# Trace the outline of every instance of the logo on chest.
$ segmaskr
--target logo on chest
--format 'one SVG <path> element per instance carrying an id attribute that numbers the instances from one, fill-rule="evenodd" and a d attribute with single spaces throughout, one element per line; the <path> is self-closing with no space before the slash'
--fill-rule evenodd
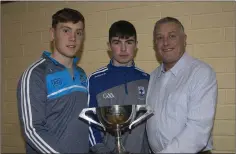
<path id="1" fill-rule="evenodd" d="M 115 98 L 114 94 L 112 93 L 103 93 L 103 98 L 106 99 L 110 99 Z"/>
<path id="2" fill-rule="evenodd" d="M 57 78 L 52 80 L 51 81 L 51 82 L 54 87 L 58 87 L 58 86 L 62 85 L 62 79 L 61 78 Z"/>
<path id="3" fill-rule="evenodd" d="M 138 86 L 138 90 L 139 98 L 137 98 L 143 100 L 145 95 L 145 88 L 142 86 Z"/>

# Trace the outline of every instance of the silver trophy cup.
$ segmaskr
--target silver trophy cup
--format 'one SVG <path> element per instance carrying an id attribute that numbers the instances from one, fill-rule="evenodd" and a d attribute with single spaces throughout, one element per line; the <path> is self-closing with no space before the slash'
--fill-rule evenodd
<path id="1" fill-rule="evenodd" d="M 132 125 L 133 126 L 139 123 L 145 119 L 149 116 L 153 114 L 153 111 L 146 105 L 114 105 L 112 106 L 108 106 L 93 108 L 87 108 L 83 109 L 79 115 L 79 117 L 89 122 L 97 125 L 103 128 L 104 130 L 115 134 L 116 141 L 115 146 L 116 144 L 114 151 L 113 149 L 112 153 L 128 153 L 125 149 L 121 141 L 121 131 L 122 131 L 126 128 L 132 129 Z M 94 119 L 89 116 L 86 115 L 86 113 L 91 112 L 91 110 L 93 114 L 97 115 L 99 122 L 95 121 Z M 137 117 L 137 113 L 140 111 L 146 111 L 144 114 L 139 117 Z"/>

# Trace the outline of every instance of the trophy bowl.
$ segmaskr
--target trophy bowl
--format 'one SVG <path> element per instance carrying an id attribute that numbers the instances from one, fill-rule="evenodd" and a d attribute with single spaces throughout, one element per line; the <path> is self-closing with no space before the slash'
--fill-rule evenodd
<path id="1" fill-rule="evenodd" d="M 110 131 L 114 131 L 118 129 L 122 129 L 128 127 L 128 126 L 133 120 L 135 116 L 134 109 L 135 108 L 131 105 L 122 106 L 118 105 L 114 105 L 112 106 L 108 106 L 100 107 L 96 108 L 96 112 L 99 120 L 106 128 L 106 129 Z"/>
<path id="2" fill-rule="evenodd" d="M 111 152 L 114 153 L 128 153 L 125 149 L 121 141 L 121 131 L 128 127 L 130 129 L 132 129 L 132 125 L 133 126 L 139 123 L 145 119 L 149 116 L 153 114 L 153 111 L 146 105 L 113 105 L 111 106 L 104 106 L 95 108 L 87 108 L 83 109 L 79 115 L 79 118 L 81 118 L 89 122 L 97 125 L 103 128 L 104 130 L 114 134 L 116 139 L 116 144 L 115 149 Z M 95 116 L 96 114 L 99 121 L 99 122 L 90 117 L 90 116 L 86 115 L 87 112 L 92 112 Z M 142 110 L 147 112 L 142 115 L 139 117 L 136 116 L 138 112 Z"/>

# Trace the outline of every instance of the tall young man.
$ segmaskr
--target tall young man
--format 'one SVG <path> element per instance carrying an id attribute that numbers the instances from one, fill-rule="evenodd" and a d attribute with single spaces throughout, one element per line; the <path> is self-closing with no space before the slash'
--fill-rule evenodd
<path id="1" fill-rule="evenodd" d="M 99 69 L 90 76 L 89 81 L 89 107 L 97 107 L 115 105 L 124 105 L 141 104 L 145 104 L 146 94 L 149 79 L 149 75 L 141 70 L 135 66 L 134 59 L 137 49 L 137 38 L 136 31 L 134 27 L 130 22 L 121 20 L 116 22 L 112 24 L 109 30 L 109 39 L 108 46 L 111 53 L 112 57 L 109 64 L 104 67 Z M 126 131 L 122 136 L 122 142 L 126 150 L 132 153 L 148 153 L 148 148 L 146 135 L 145 128 L 145 122 L 136 127 L 130 131 Z M 100 132 L 96 127 L 90 126 L 90 138 L 91 150 L 96 153 L 104 152 L 108 152 L 114 149 L 115 145 L 115 137 L 108 133 Z"/>
<path id="2" fill-rule="evenodd" d="M 50 29 L 52 38 L 54 51 L 51 53 L 45 51 L 42 55 L 42 57 L 26 69 L 20 79 L 17 89 L 17 93 L 19 116 L 26 143 L 26 152 L 31 154 L 32 153 L 87 153 L 89 148 L 88 129 L 87 124 L 78 119 L 78 115 L 87 104 L 87 78 L 85 73 L 77 64 L 78 59 L 75 58 L 76 52 L 80 49 L 84 39 L 84 29 L 85 23 L 83 15 L 77 11 L 69 8 L 65 8 L 55 13 L 52 17 L 52 28 Z"/>

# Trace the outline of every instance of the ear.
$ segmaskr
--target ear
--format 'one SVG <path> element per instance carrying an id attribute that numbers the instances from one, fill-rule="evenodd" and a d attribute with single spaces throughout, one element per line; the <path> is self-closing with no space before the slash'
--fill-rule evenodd
<path id="1" fill-rule="evenodd" d="M 188 35 L 184 34 L 184 44 L 185 48 L 187 44 L 187 36 Z"/>
<path id="2" fill-rule="evenodd" d="M 53 41 L 55 38 L 55 29 L 54 28 L 50 28 L 50 31 L 51 37 L 50 41 Z"/>
<path id="3" fill-rule="evenodd" d="M 107 42 L 108 50 L 111 51 L 111 46 L 109 41 Z"/>
<path id="4" fill-rule="evenodd" d="M 107 48 L 107 53 L 110 59 L 114 58 L 113 57 L 111 49 L 111 46 L 109 40 L 107 43 L 108 49 Z"/>
<path id="5" fill-rule="evenodd" d="M 136 41 L 135 46 L 135 50 L 137 50 L 138 42 L 139 41 Z"/>

